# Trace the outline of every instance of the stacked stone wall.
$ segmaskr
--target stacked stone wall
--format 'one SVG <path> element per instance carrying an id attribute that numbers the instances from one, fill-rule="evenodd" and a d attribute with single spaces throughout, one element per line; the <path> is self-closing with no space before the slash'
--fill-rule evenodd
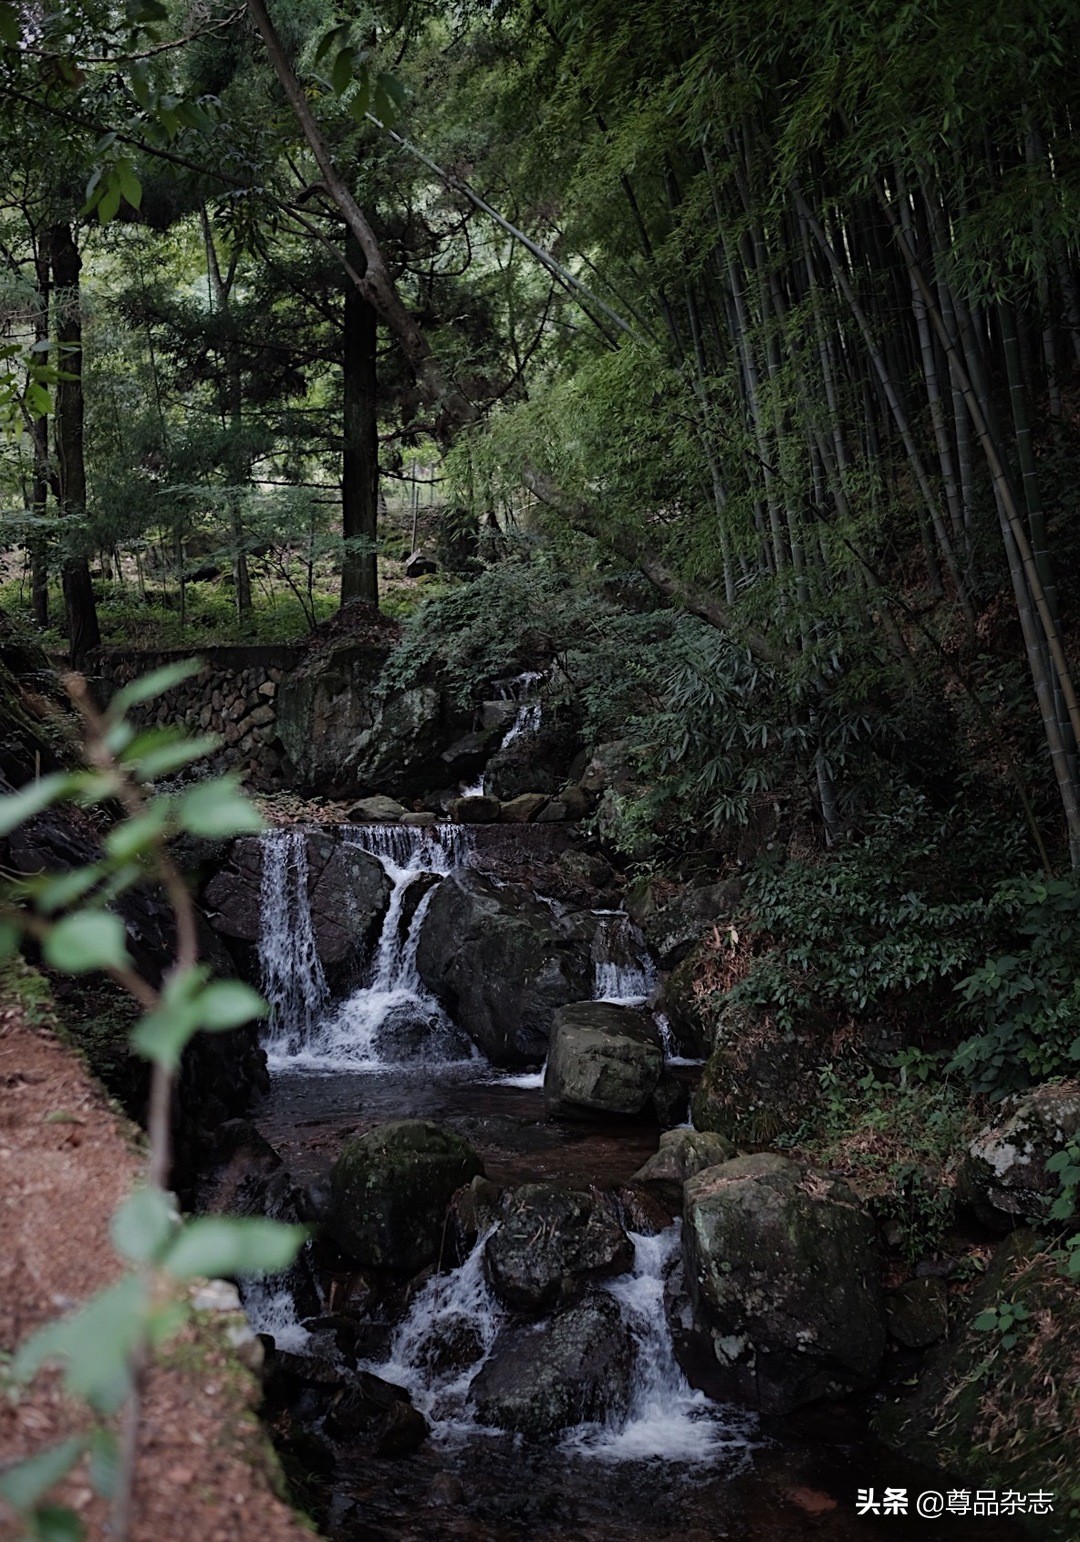
<path id="1" fill-rule="evenodd" d="M 135 708 L 130 716 L 143 726 L 181 726 L 191 735 L 214 734 L 222 740 L 219 748 L 207 758 L 207 765 L 215 772 L 234 769 L 250 787 L 264 791 L 279 790 L 288 783 L 277 725 L 278 694 L 282 683 L 304 656 L 299 648 L 249 646 L 202 650 L 203 666 L 200 671 L 154 700 Z M 104 653 L 99 671 L 106 696 L 135 679 L 187 655 L 178 652 L 110 649 Z"/>

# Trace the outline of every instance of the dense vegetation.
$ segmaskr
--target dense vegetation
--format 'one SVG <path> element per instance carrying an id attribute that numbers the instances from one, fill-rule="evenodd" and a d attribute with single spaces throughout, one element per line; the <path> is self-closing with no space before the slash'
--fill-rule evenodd
<path id="1" fill-rule="evenodd" d="M 82 664 L 101 638 L 173 643 L 298 635 L 348 599 L 377 602 L 409 623 L 392 671 L 402 681 L 434 657 L 459 695 L 503 670 L 548 660 L 588 742 L 625 738 L 639 778 L 604 835 L 639 865 L 676 873 L 757 860 L 746 902 L 768 942 L 738 991 L 784 1015 L 867 1015 L 915 990 L 947 1027 L 930 1045 L 991 1091 L 1065 1071 L 1075 1062 L 1080 793 L 1072 586 L 1079 328 L 1073 7 L 1048 0 L 975 9 L 956 0 L 915 7 L 606 4 L 313 6 L 131 4 L 121 11 L 90 1 L 61 7 L 0 6 L 4 406 L 11 428 L 1 470 L 9 608 L 24 609 Z M 405 578 L 401 560 L 420 546 L 440 559 L 436 575 Z"/>

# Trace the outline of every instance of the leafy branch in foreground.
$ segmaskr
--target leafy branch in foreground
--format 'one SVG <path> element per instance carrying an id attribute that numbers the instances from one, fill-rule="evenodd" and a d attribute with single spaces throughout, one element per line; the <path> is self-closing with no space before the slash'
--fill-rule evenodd
<path id="1" fill-rule="evenodd" d="M 50 1490 L 85 1456 L 91 1485 L 111 1503 L 111 1535 L 121 1542 L 129 1535 L 142 1394 L 153 1353 L 183 1325 L 188 1309 L 178 1285 L 194 1277 L 277 1272 L 293 1260 L 304 1230 L 261 1219 L 204 1218 L 182 1222 L 168 1188 L 171 1160 L 171 1108 L 174 1080 L 184 1048 L 198 1031 L 228 1031 L 264 1014 L 266 1006 L 254 990 L 237 980 L 213 980 L 198 958 L 196 911 L 184 880 L 168 854 L 168 841 L 176 834 L 219 837 L 258 832 L 262 822 L 233 777 L 218 777 L 173 793 L 156 792 L 152 782 L 205 756 L 214 741 L 186 739 L 175 729 L 137 730 L 125 717 L 131 708 L 162 693 L 199 668 L 195 662 L 160 669 L 116 694 L 107 712 L 98 711 L 81 676 L 69 675 L 66 685 L 83 718 L 87 767 L 42 778 L 0 801 L 0 836 L 65 800 L 85 807 L 118 804 L 124 816 L 108 830 L 99 860 L 58 875 L 41 875 L 9 884 L 0 909 L 0 959 L 14 952 L 23 932 L 38 941 L 51 968 L 76 975 L 100 970 L 128 991 L 144 1010 L 132 1033 L 132 1048 L 151 1064 L 146 1182 L 125 1200 L 111 1219 L 111 1239 L 128 1272 L 70 1316 L 44 1325 L 20 1347 L 11 1365 L 12 1380 L 26 1383 L 47 1363 L 60 1363 L 67 1391 L 84 1401 L 93 1416 L 92 1428 L 9 1469 L 0 1478 L 0 1497 L 21 1514 L 30 1536 L 48 1542 L 81 1538 L 84 1529 L 75 1513 L 46 1502 Z M 158 987 L 138 971 L 129 953 L 124 923 L 113 907 L 121 895 L 147 880 L 161 885 L 171 906 L 176 936 L 174 955 Z"/>

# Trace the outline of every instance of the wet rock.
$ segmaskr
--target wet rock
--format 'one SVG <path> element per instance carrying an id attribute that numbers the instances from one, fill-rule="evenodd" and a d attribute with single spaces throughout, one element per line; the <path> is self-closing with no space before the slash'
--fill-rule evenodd
<path id="1" fill-rule="evenodd" d="M 664 968 L 670 969 L 680 962 L 712 927 L 726 923 L 736 910 L 743 894 L 742 881 L 735 879 L 708 886 L 682 889 L 673 895 L 665 895 L 652 884 L 638 886 L 627 895 L 627 911 L 642 931 L 651 950 Z"/>
<path id="2" fill-rule="evenodd" d="M 631 1184 L 613 1192 L 612 1199 L 615 1211 L 621 1223 L 627 1231 L 647 1236 L 656 1236 L 672 1225 L 672 1212 L 681 1213 L 682 1201 L 681 1186 L 677 1207 L 666 1207 L 654 1194 L 636 1185 L 636 1180 L 632 1180 Z"/>
<path id="3" fill-rule="evenodd" d="M 364 960 L 388 910 L 391 883 L 378 860 L 328 833 L 318 832 L 307 835 L 308 892 L 316 950 L 324 968 L 336 969 L 342 980 Z M 233 843 L 230 866 L 217 874 L 205 890 L 205 902 L 211 913 L 211 923 L 219 934 L 253 945 L 259 941 L 263 847 L 259 840 L 244 838 Z"/>
<path id="4" fill-rule="evenodd" d="M 886 1343 L 873 1224 L 845 1185 L 781 1157 L 767 1154 L 742 1157 L 704 1170 L 685 1183 L 683 1244 L 687 1283 L 698 1321 L 708 1328 L 720 1376 L 730 1395 L 770 1413 L 784 1413 L 822 1397 L 871 1386 Z"/>
<path id="5" fill-rule="evenodd" d="M 527 823 L 533 821 L 548 802 L 547 795 L 539 793 L 523 793 L 501 805 L 501 820 L 506 823 Z"/>
<path id="6" fill-rule="evenodd" d="M 485 824 L 497 822 L 500 817 L 502 806 L 498 798 L 479 794 L 457 797 L 451 801 L 448 810 L 452 822 L 463 824 Z"/>
<path id="7" fill-rule="evenodd" d="M 427 1438 L 430 1428 L 424 1416 L 407 1402 L 397 1401 L 389 1408 L 377 1432 L 375 1450 L 377 1456 L 394 1458 L 412 1454 Z"/>
<path id="8" fill-rule="evenodd" d="M 499 1216 L 503 1192 L 497 1185 L 482 1177 L 476 1177 L 466 1186 L 456 1191 L 451 1200 L 448 1215 L 447 1235 L 451 1248 L 451 1256 L 462 1263 L 475 1246 L 480 1236 L 492 1226 Z"/>
<path id="9" fill-rule="evenodd" d="M 674 1075 L 664 1072 L 660 1077 L 650 1099 L 650 1106 L 662 1129 L 669 1130 L 684 1124 L 688 1118 L 690 1097 L 688 1087 Z"/>
<path id="10" fill-rule="evenodd" d="M 702 956 L 700 949 L 695 949 L 680 961 L 664 980 L 659 997 L 660 1007 L 667 1017 L 672 1034 L 681 1053 L 693 1058 L 706 1056 L 712 1044 L 715 1016 L 708 1003 L 708 994 L 701 976 Z"/>
<path id="11" fill-rule="evenodd" d="M 1026 1223 L 1037 1224 L 1048 1221 L 1050 1208 L 1062 1192 L 1058 1175 L 1045 1166 L 1050 1157 L 1080 1135 L 1080 1081 L 1073 1081 L 1041 1086 L 1024 1095 L 1004 1118 L 984 1128 L 972 1142 L 960 1172 L 957 1191 L 958 1199 L 972 1206 L 981 1222 L 1000 1231 Z"/>
<path id="12" fill-rule="evenodd" d="M 890 1337 L 905 1348 L 918 1350 L 926 1348 L 944 1338 L 948 1330 L 949 1319 L 947 1291 L 942 1279 L 927 1277 L 908 1281 L 885 1297 L 886 1326 Z"/>
<path id="13" fill-rule="evenodd" d="M 588 938 L 572 915 L 561 915 L 516 885 L 499 885 L 475 872 L 461 870 L 446 878 L 434 894 L 421 926 L 417 963 L 423 983 L 441 1000 L 451 1016 L 495 1065 L 517 1068 L 541 1064 L 547 1051 L 552 1021 L 558 1008 L 589 995 L 593 981 Z"/>
<path id="14" fill-rule="evenodd" d="M 497 752 L 488 763 L 485 780 L 488 790 L 505 802 L 523 793 L 536 792 L 552 796 L 566 783 L 570 765 L 578 752 L 579 742 L 575 723 L 545 709 L 539 729 L 526 729 Z"/>
<path id="15" fill-rule="evenodd" d="M 278 687 L 276 725 L 289 765 L 291 784 L 302 790 L 332 789 L 348 792 L 348 781 L 342 769 L 353 752 L 357 736 L 371 729 L 381 711 L 375 689 L 389 650 L 345 641 L 312 654 L 295 670 L 289 672 Z"/>
<path id="16" fill-rule="evenodd" d="M 433 1480 L 429 1491 L 428 1504 L 434 1507 L 457 1507 L 465 1501 L 465 1491 L 460 1481 L 452 1473 L 440 1472 Z"/>
<path id="17" fill-rule="evenodd" d="M 407 811 L 404 806 L 395 799 L 382 795 L 376 795 L 358 801 L 349 809 L 347 817 L 351 823 L 362 824 L 385 822 L 400 822 Z"/>
<path id="18" fill-rule="evenodd" d="M 528 1439 L 544 1439 L 580 1422 L 618 1416 L 628 1408 L 633 1357 L 633 1341 L 613 1298 L 598 1295 L 569 1308 L 537 1327 L 513 1326 L 501 1331 L 490 1357 L 473 1382 L 469 1397 L 480 1423 L 519 1432 Z"/>
<path id="19" fill-rule="evenodd" d="M 566 811 L 566 817 L 571 820 L 576 821 L 585 817 L 589 812 L 594 801 L 587 792 L 578 784 L 571 783 L 559 792 L 558 797 Z"/>
<path id="20" fill-rule="evenodd" d="M 552 798 L 536 816 L 537 824 L 558 823 L 565 822 L 568 817 L 567 807 L 560 798 Z"/>
<path id="21" fill-rule="evenodd" d="M 659 1149 L 633 1176 L 633 1181 L 651 1192 L 676 1212 L 682 1212 L 683 1192 L 685 1182 L 707 1168 L 726 1163 L 737 1155 L 735 1147 L 722 1135 L 689 1129 L 672 1129 L 661 1135 Z"/>
<path id="22" fill-rule="evenodd" d="M 438 824 L 437 815 L 429 811 L 406 811 L 401 818 L 401 822 L 407 826 L 426 827 Z"/>
<path id="23" fill-rule="evenodd" d="M 434 686 L 417 685 L 377 700 L 371 725 L 356 735 L 345 757 L 343 771 L 347 781 L 360 791 L 387 786 L 412 796 L 432 780 L 448 731 L 441 694 Z"/>
<path id="24" fill-rule="evenodd" d="M 409 1394 L 404 1388 L 388 1382 L 367 1371 L 356 1371 L 343 1378 L 327 1408 L 324 1425 L 326 1434 L 339 1443 L 352 1443 L 365 1437 L 378 1439 L 384 1426 L 398 1407 L 410 1407 Z"/>
<path id="25" fill-rule="evenodd" d="M 442 1244 L 447 1208 L 454 1191 L 482 1172 L 482 1163 L 471 1146 L 453 1132 L 425 1120 L 404 1120 L 382 1125 L 346 1145 L 331 1171 L 327 1231 L 342 1250 L 361 1265 L 411 1275 L 437 1259 Z"/>
<path id="26" fill-rule="evenodd" d="M 594 748 L 578 780 L 583 789 L 589 794 L 598 795 L 611 788 L 623 792 L 630 792 L 636 789 L 638 782 L 637 772 L 633 764 L 628 739 L 606 742 Z"/>
<path id="27" fill-rule="evenodd" d="M 648 1106 L 663 1069 L 663 1053 L 659 1033 L 650 1013 L 646 1009 L 603 1002 L 579 1002 L 562 1008 L 554 1017 L 544 1084 L 545 1107 L 550 1116 L 588 1110 L 623 1115 L 641 1114 Z"/>
<path id="28" fill-rule="evenodd" d="M 590 1195 L 545 1184 L 521 1186 L 506 1199 L 503 1220 L 485 1244 L 484 1257 L 488 1278 L 495 1293 L 510 1307 L 527 1312 L 543 1312 L 578 1297 L 590 1282 L 625 1272 L 633 1265 L 633 1248 L 613 1209 Z"/>

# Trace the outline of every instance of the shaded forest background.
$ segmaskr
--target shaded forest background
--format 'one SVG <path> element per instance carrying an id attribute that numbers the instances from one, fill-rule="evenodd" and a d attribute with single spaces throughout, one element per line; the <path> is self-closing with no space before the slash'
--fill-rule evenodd
<path id="1" fill-rule="evenodd" d="M 1070 4 L 685 5 L 528 3 L 237 6 L 134 0 L 129 5 L 1 6 L 0 400 L 9 428 L 1 464 L 6 609 L 90 672 L 100 642 L 195 648 L 208 642 L 297 637 L 353 600 L 379 606 L 404 626 L 392 679 L 436 668 L 467 698 L 500 673 L 558 663 L 551 685 L 588 742 L 623 741 L 636 775 L 603 837 L 645 876 L 745 869 L 758 956 L 719 942 L 716 982 L 784 1019 L 923 1016 L 911 1055 L 996 1093 L 1074 1069 L 1080 1045 L 1076 968 L 1080 922 L 1080 714 L 1073 685 L 1080 320 L 1075 73 L 1080 27 Z"/>

